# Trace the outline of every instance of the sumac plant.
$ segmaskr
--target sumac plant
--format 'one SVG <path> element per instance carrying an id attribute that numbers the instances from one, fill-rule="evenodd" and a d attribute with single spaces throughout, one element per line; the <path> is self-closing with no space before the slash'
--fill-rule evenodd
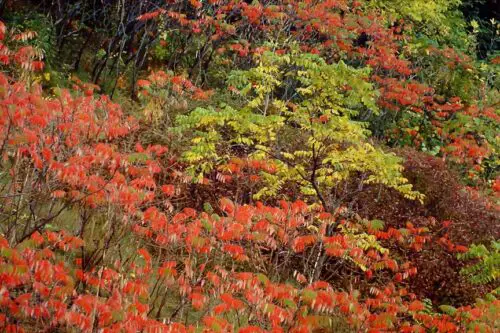
<path id="1" fill-rule="evenodd" d="M 342 62 L 335 64 L 328 64 L 318 56 L 297 51 L 283 55 L 267 52 L 257 58 L 258 66 L 247 71 L 234 71 L 229 77 L 230 89 L 248 102 L 240 110 L 225 103 L 218 108 L 199 108 L 188 114 L 177 118 L 177 127 L 172 130 L 192 135 L 190 149 L 183 153 L 184 160 L 192 165 L 191 170 L 201 180 L 216 167 L 223 171 L 222 180 L 231 179 L 231 174 L 237 174 L 237 168 L 231 167 L 230 159 L 241 157 L 243 153 L 250 160 L 249 165 L 257 166 L 255 171 L 259 176 L 261 185 L 253 196 L 257 199 L 268 196 L 276 196 L 284 185 L 294 183 L 304 195 L 316 197 L 327 211 L 337 207 L 339 199 L 335 195 L 337 188 L 354 175 L 360 175 L 360 190 L 364 184 L 379 183 L 399 191 L 409 199 L 423 199 L 422 195 L 412 190 L 411 184 L 402 176 L 399 158 L 376 147 L 368 141 L 369 132 L 364 123 L 354 120 L 361 113 L 378 113 L 375 101 L 377 93 L 367 80 L 369 69 L 355 69 Z"/>
<path id="2" fill-rule="evenodd" d="M 154 117 L 141 121 L 127 114 L 109 96 L 97 94 L 99 87 L 73 78 L 71 90 L 44 88 L 24 73 L 43 69 L 43 65 L 16 61 L 23 53 L 12 40 L 4 40 L 1 56 L 5 72 L 0 74 L 0 330 L 8 332 L 298 332 L 344 331 L 367 332 L 495 332 L 498 328 L 499 303 L 495 289 L 473 304 L 459 306 L 432 303 L 413 294 L 408 286 L 419 272 L 409 258 L 413 252 L 428 251 L 427 243 L 434 240 L 429 229 L 406 222 L 403 227 L 386 227 L 383 221 L 361 217 L 336 194 L 354 184 L 353 196 L 371 186 L 392 192 L 415 205 L 425 199 L 403 176 L 402 160 L 381 148 L 371 137 L 363 118 L 380 113 L 379 91 L 372 80 L 378 70 L 371 53 L 359 54 L 359 62 L 369 59 L 374 71 L 319 56 L 294 43 L 288 51 L 257 50 L 245 70 L 232 72 L 229 83 L 239 106 L 227 103 L 217 108 L 200 108 L 179 117 L 168 137 L 176 149 L 142 140 L 154 124 Z M 232 5 L 223 1 L 166 1 L 192 14 L 202 10 L 217 17 L 217 10 L 236 10 L 234 19 L 246 22 L 237 28 L 267 35 L 259 23 L 273 24 L 288 19 L 279 12 L 285 8 L 306 22 L 312 39 L 319 39 L 352 15 L 335 15 L 331 11 L 349 10 L 342 1 L 302 2 L 313 5 L 313 13 L 292 0 L 289 5 L 265 8 L 259 3 Z M 190 93 L 203 101 L 210 96 L 184 75 L 157 73 L 139 84 L 156 102 Z M 194 34 L 220 31 L 223 39 L 234 29 L 221 24 L 216 31 L 194 24 L 194 17 L 157 8 L 133 19 L 154 29 L 152 21 L 165 15 Z M 453 244 L 444 233 L 439 244 L 470 255 L 466 246 Z M 383 70 L 405 70 L 404 63 L 390 57 Z M 247 44 L 241 41 L 229 50 L 246 58 Z M 212 194 L 202 205 L 195 204 L 202 190 Z M 6 27 L 0 24 L 0 40 L 6 38 Z M 318 13 L 327 22 L 326 26 L 312 16 Z M 247 191 L 254 196 L 242 200 L 240 194 Z M 181 154 L 177 146 L 189 139 Z M 202 51 L 196 64 L 206 62 Z M 387 56 L 381 47 L 377 60 Z M 495 257 L 487 255 L 480 267 Z M 365 26 L 378 32 L 378 24 Z M 204 24 L 214 21 L 198 16 Z M 106 67 L 109 57 L 98 68 Z"/>
<path id="3" fill-rule="evenodd" d="M 174 206 L 171 200 L 182 193 L 170 181 L 177 179 L 169 171 L 166 147 L 130 145 L 122 138 L 136 129 L 134 119 L 123 119 L 119 106 L 102 97 L 62 91 L 59 96 L 45 98 L 37 86 L 28 91 L 21 82 L 10 83 L 8 78 L 2 77 L 2 237 L 0 243 L 0 324 L 6 331 L 77 330 L 181 332 L 194 331 L 218 332 L 311 331 L 316 328 L 367 331 L 401 330 L 408 331 L 423 331 L 427 328 L 447 332 L 476 327 L 493 332 L 497 302 L 492 300 L 438 314 L 406 290 L 402 283 L 418 272 L 407 263 L 391 257 L 390 252 L 378 242 L 386 237 L 376 222 L 343 219 L 344 208 L 328 214 L 321 207 L 313 208 L 301 201 L 282 202 L 277 206 L 257 205 L 238 205 L 223 197 L 215 208 L 207 205 L 204 212 Z M 345 271 L 350 282 L 341 285 L 318 279 L 332 264 Z M 422 230 L 414 230 L 409 233 L 388 233 L 403 237 L 402 244 L 423 241 Z M 372 282 L 360 291 L 352 285 L 356 281 Z M 68 230 L 53 230 L 65 226 Z"/>

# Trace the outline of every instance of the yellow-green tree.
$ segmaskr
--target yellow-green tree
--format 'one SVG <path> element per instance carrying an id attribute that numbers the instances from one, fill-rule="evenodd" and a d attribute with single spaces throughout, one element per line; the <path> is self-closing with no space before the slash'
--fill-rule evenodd
<path id="1" fill-rule="evenodd" d="M 229 86 L 244 100 L 243 106 L 239 107 L 223 104 L 216 108 L 198 108 L 186 116 L 178 116 L 176 131 L 190 137 L 190 144 L 183 155 L 184 160 L 189 163 L 191 172 L 201 177 L 232 157 L 243 152 L 249 158 L 268 162 L 277 166 L 276 172 L 260 172 L 264 184 L 255 195 L 256 199 L 276 196 L 284 185 L 299 186 L 302 195 L 313 198 L 329 210 L 334 209 L 339 203 L 335 195 L 336 188 L 355 178 L 359 184 L 359 190 L 366 183 L 379 183 L 397 190 L 410 199 L 422 199 L 403 176 L 399 158 L 376 147 L 369 139 L 369 133 L 364 123 L 356 120 L 359 116 L 379 112 L 375 103 L 376 91 L 367 80 L 369 69 L 355 69 L 343 63 L 327 64 L 321 57 L 292 50 L 289 54 L 280 55 L 267 51 L 256 59 L 257 65 L 249 70 L 232 72 L 228 81 Z"/>

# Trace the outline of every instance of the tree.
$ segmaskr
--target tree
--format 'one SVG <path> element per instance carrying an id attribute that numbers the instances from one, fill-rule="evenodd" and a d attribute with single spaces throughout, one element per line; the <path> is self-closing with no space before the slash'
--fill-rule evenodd
<path id="1" fill-rule="evenodd" d="M 267 196 L 277 196 L 282 187 L 293 183 L 307 196 L 315 196 L 327 211 L 333 211 L 342 202 L 335 195 L 336 189 L 357 174 L 361 191 L 363 184 L 379 183 L 396 189 L 411 199 L 423 197 L 414 191 L 401 174 L 400 160 L 369 143 L 366 125 L 354 119 L 361 113 L 377 113 L 378 109 L 375 103 L 376 91 L 367 80 L 369 70 L 352 68 L 343 63 L 328 64 L 318 56 L 293 51 L 284 55 L 266 52 L 258 59 L 258 66 L 247 71 L 236 71 L 231 74 L 228 84 L 248 101 L 240 110 L 223 104 L 219 110 L 199 108 L 185 116 L 179 116 L 176 130 L 183 133 L 194 130 L 190 148 L 183 155 L 186 162 L 192 164 L 191 170 L 198 173 L 199 179 L 219 165 L 225 163 L 233 157 L 245 158 L 269 166 L 267 171 L 265 165 L 261 174 L 264 185 L 253 197 L 257 199 Z"/>

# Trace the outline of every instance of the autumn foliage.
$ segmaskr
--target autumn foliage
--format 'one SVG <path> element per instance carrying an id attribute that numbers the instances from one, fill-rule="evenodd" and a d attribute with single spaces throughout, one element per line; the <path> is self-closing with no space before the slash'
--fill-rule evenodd
<path id="1" fill-rule="evenodd" d="M 480 72 L 471 58 L 452 48 L 426 47 L 424 60 L 418 58 L 419 48 L 411 49 L 413 26 L 401 16 L 393 20 L 382 5 L 374 8 L 362 1 L 172 1 L 126 2 L 121 18 L 130 17 L 134 39 L 114 34 L 90 71 L 92 84 L 73 75 L 60 87 L 52 85 L 48 56 L 37 43 L 38 32 L 0 24 L 0 292 L 0 330 L 7 332 L 220 332 L 497 332 L 499 323 L 498 258 L 498 111 L 489 96 L 496 90 L 485 81 L 458 89 L 451 78 L 448 86 L 418 75 L 432 67 L 424 61 L 444 64 L 449 71 Z M 74 19 L 58 32 L 80 34 L 83 30 Z M 129 62 L 134 66 L 129 87 L 122 82 Z M 116 81 L 107 86 L 101 76 L 116 70 Z M 125 102 L 113 94 L 133 90 Z M 110 9 L 104 5 L 95 15 L 104 15 Z M 9 1 L 6 8 L 18 8 Z"/>

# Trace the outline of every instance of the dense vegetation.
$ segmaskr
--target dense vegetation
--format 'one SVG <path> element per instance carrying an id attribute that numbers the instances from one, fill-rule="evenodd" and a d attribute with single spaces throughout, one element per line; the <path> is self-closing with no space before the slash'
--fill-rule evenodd
<path id="1" fill-rule="evenodd" d="M 498 7 L 496 1 L 463 0 L 283 0 L 279 1 L 197 0 L 36 0 L 0 0 L 0 331 L 13 332 L 499 332 L 500 225 L 499 221 L 500 67 Z"/>

